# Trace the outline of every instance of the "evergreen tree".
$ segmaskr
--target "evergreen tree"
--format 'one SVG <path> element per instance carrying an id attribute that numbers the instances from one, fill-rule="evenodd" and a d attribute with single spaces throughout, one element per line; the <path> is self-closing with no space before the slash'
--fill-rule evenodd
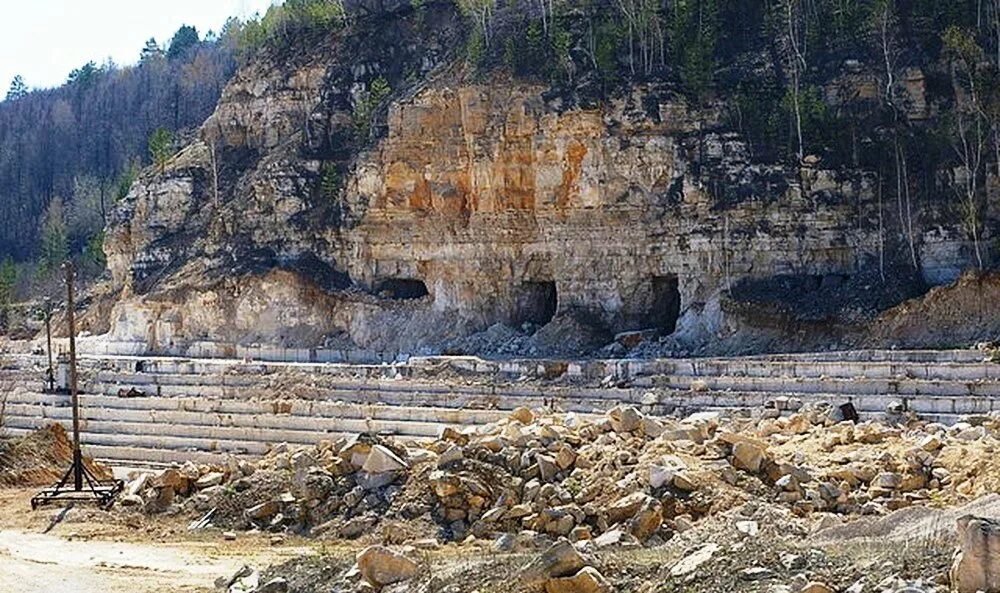
<path id="1" fill-rule="evenodd" d="M 156 130 L 149 138 L 149 151 L 154 164 L 155 164 L 161 173 L 164 171 L 166 163 L 172 154 L 173 136 L 169 130 L 161 127 Z"/>
<path id="2" fill-rule="evenodd" d="M 163 57 L 164 53 L 162 49 L 156 41 L 155 38 L 149 38 L 140 53 L 140 63 L 145 63 L 148 61 L 158 59 Z"/>
<path id="3" fill-rule="evenodd" d="M 94 61 L 90 61 L 79 68 L 72 70 L 68 76 L 67 83 L 71 85 L 76 84 L 86 86 L 93 82 L 96 76 L 101 70 Z"/>
<path id="4" fill-rule="evenodd" d="M 197 45 L 200 41 L 199 34 L 194 26 L 184 25 L 180 27 L 171 40 L 167 54 L 167 58 L 172 60 L 177 58 L 183 56 L 188 49 Z"/>
<path id="5" fill-rule="evenodd" d="M 6 101 L 12 101 L 23 97 L 28 94 L 28 89 L 21 75 L 16 75 L 12 81 L 6 97 Z"/>

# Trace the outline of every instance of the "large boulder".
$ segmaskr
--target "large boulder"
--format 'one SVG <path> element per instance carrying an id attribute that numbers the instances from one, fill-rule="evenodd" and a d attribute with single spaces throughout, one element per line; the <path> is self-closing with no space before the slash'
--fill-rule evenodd
<path id="1" fill-rule="evenodd" d="M 955 557 L 950 573 L 952 588 L 961 593 L 975 593 L 979 591 L 986 593 L 1000 593 L 1000 521 L 967 515 L 958 520 L 958 531 L 959 549 Z"/>
<path id="2" fill-rule="evenodd" d="M 570 542 L 563 540 L 554 544 L 537 558 L 523 568 L 521 574 L 521 580 L 524 586 L 529 589 L 539 589 L 545 586 L 546 582 L 553 578 L 566 577 L 574 575 L 588 564 L 583 557 Z"/>
<path id="3" fill-rule="evenodd" d="M 360 552 L 356 558 L 358 570 L 365 581 L 377 588 L 408 580 L 416 576 L 419 568 L 416 562 L 400 554 L 382 546 L 372 546 Z"/>
<path id="4" fill-rule="evenodd" d="M 592 567 L 583 567 L 574 576 L 549 579 L 545 584 L 546 593 L 611 593 L 614 589 L 601 573 Z"/>
<path id="5" fill-rule="evenodd" d="M 629 531 L 641 542 L 645 542 L 660 529 L 663 522 L 662 507 L 661 503 L 656 499 L 648 496 L 646 500 L 628 523 Z"/>
<path id="6" fill-rule="evenodd" d="M 607 415 L 614 431 L 620 433 L 629 433 L 634 432 L 642 427 L 642 414 L 633 407 L 629 406 L 615 407 L 609 411 Z"/>
<path id="7" fill-rule="evenodd" d="M 223 482 L 225 477 L 222 472 L 210 472 L 197 479 L 195 483 L 195 488 L 199 490 L 207 489 L 208 488 L 219 485 Z"/>
<path id="8" fill-rule="evenodd" d="M 609 526 L 632 518 L 643 506 L 647 504 L 652 497 L 643 492 L 634 492 L 608 505 L 605 510 L 605 513 Z"/>
<path id="9" fill-rule="evenodd" d="M 766 450 L 750 442 L 737 442 L 733 447 L 733 465 L 738 468 L 753 473 L 759 472 L 766 455 Z"/>
<path id="10" fill-rule="evenodd" d="M 377 474 L 400 471 L 404 470 L 408 468 L 408 464 L 389 449 L 381 445 L 376 445 L 371 448 L 369 453 L 361 467 L 362 471 L 372 474 Z"/>
<path id="11" fill-rule="evenodd" d="M 719 440 L 732 446 L 732 457 L 731 462 L 734 467 L 753 473 L 759 473 L 764 462 L 768 459 L 767 444 L 759 440 L 729 431 L 722 431 L 719 435 Z"/>

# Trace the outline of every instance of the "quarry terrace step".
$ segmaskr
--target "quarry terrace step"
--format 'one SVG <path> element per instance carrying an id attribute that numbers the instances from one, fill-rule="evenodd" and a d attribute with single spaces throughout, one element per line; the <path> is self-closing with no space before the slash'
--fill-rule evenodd
<path id="1" fill-rule="evenodd" d="M 153 422 L 182 422 L 194 424 L 217 425 L 248 419 L 238 426 L 260 426 L 308 430 L 327 430 L 327 422 L 376 420 L 388 422 L 411 423 L 483 424 L 500 420 L 507 412 L 477 409 L 459 410 L 451 408 L 393 406 L 381 404 L 356 404 L 326 401 L 295 400 L 253 401 L 225 399 L 143 397 L 125 398 L 82 394 L 80 398 L 81 407 L 85 409 L 87 417 L 96 418 L 95 414 L 117 414 L 106 419 L 128 419 Z M 69 396 L 24 392 L 12 394 L 8 402 L 8 413 L 16 413 L 20 410 L 46 413 L 52 410 L 69 410 Z M 269 419 L 278 419 L 269 424 L 263 424 Z"/>
<path id="2" fill-rule="evenodd" d="M 751 391 L 774 393 L 796 392 L 803 393 L 830 393 L 859 396 L 874 394 L 891 394 L 901 396 L 974 396 L 1000 398 L 1000 379 L 986 379 L 970 381 L 906 379 L 834 378 L 805 378 L 714 376 L 697 377 L 663 376 L 653 378 L 652 385 L 677 390 L 696 390 L 701 389 Z"/>
<path id="3" fill-rule="evenodd" d="M 310 443 L 328 434 L 373 432 L 401 436 L 434 438 L 439 434 L 441 426 L 448 423 L 443 419 L 438 422 L 343 418 L 315 418 L 288 416 L 277 414 L 221 414 L 213 416 L 201 413 L 114 409 L 90 406 L 84 410 L 84 430 L 107 433 L 111 427 L 108 423 L 131 424 L 121 429 L 182 436 L 193 436 L 226 439 L 243 438 L 272 442 Z M 18 404 L 8 404 L 8 417 L 35 418 L 46 420 L 72 421 L 71 408 Z M 185 427 L 191 427 L 189 432 L 179 432 Z"/>
<path id="4" fill-rule="evenodd" d="M 925 421 L 930 422 L 934 422 L 946 425 L 950 425 L 960 421 L 963 415 L 942 413 L 940 414 L 921 414 L 920 418 Z M 858 411 L 860 421 L 885 421 L 885 414 L 882 412 L 872 412 Z M 733 408 L 723 406 L 719 407 L 708 406 L 700 409 L 700 411 L 705 412 L 733 413 Z"/>
<path id="5" fill-rule="evenodd" d="M 965 395 L 874 393 L 852 394 L 790 390 L 777 392 L 748 390 L 594 389 L 517 389 L 483 388 L 468 390 L 452 388 L 411 391 L 392 381 L 394 390 L 380 390 L 369 385 L 369 389 L 334 389 L 310 386 L 297 390 L 297 397 L 275 401 L 269 398 L 253 399 L 256 391 L 268 393 L 268 389 L 228 390 L 226 396 L 183 388 L 171 396 L 117 397 L 118 385 L 105 395 L 84 395 L 82 400 L 87 407 L 153 411 L 163 418 L 163 412 L 177 411 L 204 414 L 205 423 L 218 423 L 212 417 L 230 414 L 259 415 L 283 413 L 312 418 L 371 419 L 400 422 L 432 422 L 453 424 L 481 424 L 494 421 L 519 406 L 546 407 L 566 412 L 600 413 L 622 403 L 628 403 L 648 410 L 668 413 L 695 410 L 711 406 L 725 406 L 729 408 L 759 408 L 780 397 L 796 398 L 805 403 L 824 402 L 836 405 L 851 401 L 859 411 L 882 413 L 895 401 L 918 413 L 980 414 L 1000 410 L 1000 398 Z M 22 393 L 10 402 L 56 405 L 67 397 Z"/>
<path id="6" fill-rule="evenodd" d="M 132 343 L 121 349 L 89 348 L 98 342 L 83 340 L 78 346 L 78 351 L 87 357 L 98 359 L 176 359 L 199 360 L 251 360 L 271 363 L 330 364 L 339 364 L 347 366 L 382 365 L 383 361 L 365 363 L 366 359 L 376 360 L 379 356 L 363 356 L 354 361 L 350 357 L 330 356 L 331 352 L 305 348 L 241 347 L 208 348 L 203 355 L 194 350 L 185 354 L 160 355 L 144 353 L 147 347 L 145 343 Z M 977 349 L 967 348 L 944 350 L 874 350 L 870 349 L 758 355 L 738 357 L 743 360 L 788 361 L 814 362 L 819 361 L 898 362 L 945 363 L 974 363 L 983 361 L 984 352 Z M 408 356 L 409 362 L 418 364 L 424 361 L 436 361 L 442 359 L 457 359 L 480 360 L 473 356 L 434 356 Z M 532 364 L 547 361 L 536 359 L 504 359 L 500 364 L 511 362 Z M 66 349 L 65 339 L 54 340 L 56 347 Z M 587 363 L 607 361 L 588 360 Z"/>
<path id="7" fill-rule="evenodd" d="M 352 365 L 336 363 L 314 363 L 246 362 L 233 360 L 125 357 L 85 359 L 87 364 L 97 367 L 112 367 L 121 371 L 136 371 L 138 366 L 148 374 L 182 374 L 189 375 L 238 374 L 263 375 L 281 371 L 332 376 L 380 378 L 389 373 L 398 373 L 404 377 L 444 368 L 471 375 L 502 377 L 534 376 L 559 377 L 571 380 L 598 380 L 608 377 L 623 379 L 662 375 L 693 376 L 729 376 L 808 378 L 834 377 L 847 378 L 906 378 L 910 379 L 972 381 L 986 379 L 1000 379 L 1000 364 L 984 362 L 982 353 L 974 352 L 978 359 L 958 362 L 912 361 L 817 360 L 777 359 L 748 357 L 732 358 L 568 361 L 534 360 L 492 361 L 469 357 L 434 357 L 412 358 L 406 364 L 388 365 Z"/>
<path id="8" fill-rule="evenodd" d="M 937 416 L 947 417 L 950 423 L 956 422 L 961 415 L 986 414 L 1000 410 L 1000 399 L 975 396 L 945 396 L 931 395 L 903 396 L 887 394 L 869 394 L 858 396 L 846 396 L 842 394 L 802 392 L 771 393 L 728 391 L 713 391 L 695 392 L 685 391 L 674 394 L 658 393 L 653 408 L 664 414 L 681 414 L 706 410 L 760 409 L 779 397 L 799 400 L 805 404 L 823 402 L 836 406 L 850 402 L 860 413 L 883 417 L 890 404 L 901 403 L 904 409 L 918 414 L 921 418 L 929 420 Z"/>
<path id="9" fill-rule="evenodd" d="M 640 405 L 648 398 L 646 389 L 580 388 L 503 385 L 489 386 L 457 386 L 437 384 L 418 384 L 400 381 L 381 382 L 341 382 L 322 385 L 300 385 L 293 387 L 274 387 L 266 384 L 247 386 L 160 385 L 119 383 L 87 383 L 86 390 L 100 395 L 115 396 L 134 387 L 145 396 L 168 398 L 194 398 L 269 399 L 276 395 L 287 396 L 291 399 L 307 400 L 340 401 L 359 404 L 399 406 L 426 406 L 456 409 L 490 409 L 511 410 L 520 406 L 536 407 L 555 400 L 566 406 L 565 411 L 588 412 L 608 409 L 622 403 Z"/>
<path id="10" fill-rule="evenodd" d="M 1000 364 L 990 363 L 935 364 L 921 363 L 845 363 L 759 362 L 739 360 L 707 360 L 622 362 L 597 379 L 608 377 L 634 379 L 662 376 L 697 377 L 725 376 L 767 378 L 804 378 L 897 379 L 960 381 L 1000 380 Z M 146 364 L 140 373 L 135 370 L 136 364 L 116 364 L 114 369 L 96 370 L 98 379 L 124 374 L 143 374 L 153 377 L 202 377 L 210 381 L 220 377 L 235 382 L 242 380 L 251 381 L 258 376 L 309 376 L 319 378 L 372 379 L 389 378 L 391 373 L 399 373 L 401 379 L 410 379 L 416 376 L 416 367 L 371 367 L 344 369 L 340 365 L 208 364 Z M 498 370 L 494 376 L 499 379 L 510 377 L 512 373 Z M 469 371 L 459 365 L 455 371 Z M 483 373 L 473 373 L 479 376 L 487 376 Z"/>
<path id="11" fill-rule="evenodd" d="M 368 418 L 321 417 L 316 414 L 334 409 L 344 411 L 345 406 L 300 402 L 288 407 L 278 401 L 280 413 L 271 406 L 258 403 L 255 409 L 247 409 L 248 402 L 141 398 L 113 400 L 118 398 L 81 396 L 83 441 L 89 445 L 104 447 L 94 456 L 122 462 L 129 461 L 158 462 L 209 459 L 189 453 L 234 453 L 258 456 L 277 443 L 312 445 L 322 440 L 348 436 L 361 432 L 374 432 L 407 441 L 423 441 L 435 438 L 445 425 L 461 427 L 459 420 L 493 421 L 503 414 L 485 412 L 455 419 L 455 410 L 414 409 L 410 410 L 386 410 L 386 406 L 368 406 Z M 72 421 L 72 412 L 64 396 L 18 393 L 8 407 L 6 429 L 12 434 L 21 434 L 57 421 L 68 429 Z M 434 417 L 437 421 L 386 419 L 378 419 L 380 409 L 388 412 L 390 417 Z M 224 413 L 206 411 L 213 408 L 229 410 Z"/>
<path id="12" fill-rule="evenodd" d="M 314 400 L 337 400 L 358 405 L 383 405 L 390 409 L 398 407 L 405 409 L 432 407 L 473 414 L 479 409 L 512 410 L 519 406 L 535 407 L 544 406 L 568 412 L 586 413 L 606 410 L 623 402 L 666 413 L 696 410 L 706 406 L 724 405 L 733 408 L 758 408 L 779 397 L 792 397 L 807 403 L 823 401 L 837 406 L 850 401 L 861 411 L 884 412 L 891 403 L 898 402 L 919 413 L 977 414 L 1000 410 L 1000 398 L 964 395 L 869 393 L 857 394 L 829 393 L 789 390 L 785 391 L 685 390 L 606 389 L 599 392 L 600 397 L 592 397 L 595 390 L 562 389 L 543 392 L 511 393 L 498 390 L 489 395 L 463 393 L 455 390 L 424 392 L 361 390 L 356 389 L 332 390 L 318 387 L 298 390 L 299 395 Z M 185 399 L 193 397 L 209 401 L 205 395 L 189 395 Z M 230 390 L 229 396 L 238 395 L 240 390 Z"/>
<path id="13" fill-rule="evenodd" d="M 559 397 L 565 392 L 594 399 L 631 399 L 622 389 L 506 382 L 483 385 L 468 385 L 429 382 L 425 380 L 324 377 L 320 375 L 304 375 L 297 382 L 293 375 L 199 375 L 131 373 L 100 371 L 95 379 L 84 384 L 84 390 L 112 395 L 133 387 L 147 395 L 175 396 L 240 397 L 252 393 L 272 396 L 283 391 L 298 395 L 311 391 L 332 393 L 350 391 L 382 393 L 388 395 L 396 393 L 451 393 L 458 397 L 489 397 L 502 396 Z M 962 380 L 891 378 L 708 376 L 660 375 L 632 381 L 636 388 L 652 390 L 711 390 L 756 391 L 768 393 L 830 393 L 854 396 L 873 394 L 892 394 L 902 396 L 926 395 L 1000 397 L 1000 379 Z"/>
<path id="14" fill-rule="evenodd" d="M 518 407 L 549 407 L 565 412 L 572 412 L 583 415 L 601 413 L 623 402 L 639 406 L 650 399 L 643 390 L 615 390 L 621 397 L 588 398 L 581 394 L 565 394 L 561 397 L 550 395 L 543 397 L 535 393 L 524 395 L 502 395 L 458 394 L 448 391 L 430 393 L 418 392 L 385 393 L 376 391 L 310 389 L 299 392 L 296 398 L 277 401 L 269 397 L 221 397 L 189 392 L 170 396 L 117 397 L 114 393 L 81 395 L 83 406 L 97 405 L 115 409 L 138 409 L 194 411 L 207 414 L 263 414 L 290 411 L 297 414 L 336 418 L 374 418 L 389 421 L 433 421 L 452 425 L 479 424 L 494 421 Z M 54 397 L 68 403 L 67 396 L 44 396 L 21 391 L 14 394 L 9 403 L 60 405 L 54 402 L 38 402 L 39 397 Z"/>
<path id="15" fill-rule="evenodd" d="M 240 427 L 117 421 L 88 419 L 80 421 L 82 434 L 88 435 L 89 441 L 105 444 L 117 443 L 132 437 L 149 440 L 144 445 L 154 443 L 165 448 L 191 448 L 201 450 L 228 450 L 261 454 L 273 445 L 284 443 L 299 445 L 312 445 L 322 440 L 342 437 L 366 431 L 363 427 L 342 426 L 345 430 L 314 431 Z M 56 414 L 42 418 L 12 415 L 6 421 L 8 426 L 15 428 L 37 428 L 51 422 L 57 422 L 67 427 L 72 423 L 71 414 Z M 409 440 L 434 439 L 440 429 L 437 425 L 429 435 L 404 434 L 393 431 L 391 426 L 372 422 L 371 432 L 393 436 Z M 111 441 L 100 441 L 107 436 Z"/>
<path id="16" fill-rule="evenodd" d="M 220 465 L 224 463 L 229 454 L 222 452 L 187 450 L 173 450 L 154 447 L 147 447 L 93 444 L 83 437 L 83 446 L 84 454 L 116 466 L 162 466 L 189 461 L 197 463 Z M 13 437 L 28 435 L 32 430 L 28 429 L 15 429 L 9 428 L 5 431 Z"/>

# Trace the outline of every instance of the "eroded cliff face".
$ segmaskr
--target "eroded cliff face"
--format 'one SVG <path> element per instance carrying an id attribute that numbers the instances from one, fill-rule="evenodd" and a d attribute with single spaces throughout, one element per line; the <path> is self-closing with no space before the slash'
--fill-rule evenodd
<path id="1" fill-rule="evenodd" d="M 441 11 L 435 36 L 418 50 L 407 28 L 389 56 L 345 55 L 345 46 L 359 39 L 335 39 L 290 63 L 261 62 L 243 69 L 230 84 L 197 142 L 181 151 L 162 172 L 147 170 L 117 211 L 105 247 L 119 300 L 112 314 L 108 342 L 152 352 L 183 352 L 198 342 L 362 349 L 382 358 L 446 349 L 457 339 L 499 323 L 532 328 L 571 318 L 609 336 L 628 330 L 654 329 L 687 349 L 740 336 L 748 324 L 726 317 L 724 294 L 743 280 L 787 276 L 839 280 L 876 267 L 884 245 L 876 176 L 862 171 L 829 171 L 813 159 L 795 169 L 755 162 L 745 141 L 721 122 L 720 105 L 696 109 L 661 85 L 641 85 L 597 108 L 571 105 L 544 86 L 505 78 L 473 81 L 457 67 L 447 45 L 458 36 L 456 16 Z M 395 69 L 419 81 L 394 89 L 380 139 L 350 142 L 355 113 L 376 74 Z M 968 265 L 968 252 L 958 231 L 938 226 L 938 242 L 922 242 L 927 265 L 945 276 Z"/>

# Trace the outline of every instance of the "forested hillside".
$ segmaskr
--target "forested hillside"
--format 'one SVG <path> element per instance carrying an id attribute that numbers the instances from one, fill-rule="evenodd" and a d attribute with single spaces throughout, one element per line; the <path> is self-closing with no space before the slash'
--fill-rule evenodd
<path id="1" fill-rule="evenodd" d="M 40 260 L 42 267 L 51 267 L 71 253 L 100 258 L 100 236 L 110 207 L 126 192 L 138 168 L 151 161 L 150 138 L 159 129 L 158 142 L 170 144 L 176 132 L 197 126 L 212 112 L 223 87 L 235 68 L 234 23 L 220 33 L 201 40 L 195 28 L 183 26 L 163 48 L 152 39 L 136 52 L 142 57 L 136 65 L 122 66 L 90 62 L 71 72 L 65 84 L 57 88 L 29 91 L 18 76 L 0 106 L 0 254 L 19 261 Z"/>

